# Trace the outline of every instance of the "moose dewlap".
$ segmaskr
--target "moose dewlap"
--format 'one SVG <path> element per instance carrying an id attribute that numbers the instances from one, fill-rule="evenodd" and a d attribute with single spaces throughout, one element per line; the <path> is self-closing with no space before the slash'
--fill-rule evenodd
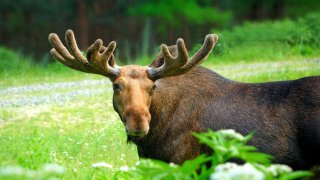
<path id="1" fill-rule="evenodd" d="M 206 68 L 198 66 L 210 53 L 218 39 L 217 35 L 211 34 L 207 35 L 202 46 L 191 58 L 182 39 L 178 39 L 175 46 L 162 45 L 159 53 L 148 67 L 129 65 L 121 67 L 117 66 L 115 62 L 114 51 L 117 43 L 111 42 L 107 47 L 103 46 L 102 40 L 98 39 L 87 49 L 87 57 L 83 56 L 77 46 L 73 32 L 69 29 L 66 33 L 67 48 L 64 46 L 57 35 L 53 33 L 49 35 L 49 40 L 52 46 L 51 54 L 63 64 L 73 69 L 85 72 L 98 74 L 108 77 L 113 84 L 114 93 L 113 98 L 113 105 L 115 110 L 124 124 L 129 140 L 137 144 L 139 156 L 158 159 L 169 162 L 180 163 L 196 157 L 201 153 L 210 153 L 210 149 L 201 144 L 192 136 L 192 132 L 201 132 L 210 129 L 214 130 L 225 129 L 234 129 L 244 135 L 256 130 L 256 134 L 250 143 L 255 146 L 261 151 L 275 156 L 274 162 L 287 164 L 295 168 L 307 168 L 311 166 L 320 164 L 320 157 L 318 153 L 320 146 L 320 77 L 307 77 L 291 81 L 270 82 L 264 83 L 246 83 L 236 82 L 225 78 Z"/>

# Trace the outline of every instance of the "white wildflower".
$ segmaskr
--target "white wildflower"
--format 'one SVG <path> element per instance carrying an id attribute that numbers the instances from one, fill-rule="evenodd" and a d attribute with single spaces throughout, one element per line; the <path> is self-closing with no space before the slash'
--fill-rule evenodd
<path id="1" fill-rule="evenodd" d="M 169 165 L 169 166 L 173 167 L 177 167 L 178 166 L 174 163 L 170 162 Z"/>
<path id="2" fill-rule="evenodd" d="M 83 145 L 88 146 L 89 146 L 89 143 L 86 143 Z"/>
<path id="3" fill-rule="evenodd" d="M 121 171 L 126 171 L 124 172 L 129 171 L 129 167 L 127 166 L 122 166 L 118 169 Z"/>
<path id="4" fill-rule="evenodd" d="M 258 170 L 253 166 L 251 164 L 247 163 L 243 165 L 238 165 L 234 163 L 227 163 L 225 164 L 221 164 L 217 166 L 214 172 L 210 176 L 210 180 L 261 180 L 265 179 L 265 177 L 263 173 Z"/>
<path id="5" fill-rule="evenodd" d="M 105 151 L 107 148 L 107 146 L 106 145 L 102 145 L 102 147 Z"/>
<path id="6" fill-rule="evenodd" d="M 56 164 L 46 164 L 42 166 L 43 173 L 44 172 L 52 174 L 64 174 L 65 170 L 64 167 L 60 166 Z"/>
<path id="7" fill-rule="evenodd" d="M 243 141 L 244 140 L 244 136 L 243 136 L 239 133 L 235 132 L 235 130 L 231 129 L 224 129 L 222 130 L 216 131 L 226 136 L 227 137 L 234 139 L 236 139 L 240 141 Z"/>
<path id="8" fill-rule="evenodd" d="M 92 164 L 92 167 L 95 168 L 103 167 L 111 169 L 113 169 L 113 166 L 110 164 L 103 162 L 100 162 Z"/>
<path id="9" fill-rule="evenodd" d="M 283 174 L 289 173 L 292 172 L 292 168 L 286 165 L 278 164 L 274 164 L 270 166 L 266 169 L 275 177 L 278 177 L 282 175 Z"/>

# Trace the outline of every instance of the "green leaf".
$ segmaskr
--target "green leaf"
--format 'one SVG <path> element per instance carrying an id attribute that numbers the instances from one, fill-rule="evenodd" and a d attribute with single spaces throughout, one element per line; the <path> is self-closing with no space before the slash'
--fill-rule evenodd
<path id="1" fill-rule="evenodd" d="M 271 155 L 266 154 L 258 152 L 245 152 L 247 153 L 242 153 L 239 155 L 239 159 L 240 158 L 248 162 L 251 162 L 265 164 L 270 164 L 272 157 Z"/>
<path id="2" fill-rule="evenodd" d="M 314 174 L 309 171 L 295 171 L 293 172 L 292 172 L 288 174 L 284 175 L 279 178 L 279 180 L 287 180 L 300 179 L 304 177 L 308 177 L 313 175 Z"/>

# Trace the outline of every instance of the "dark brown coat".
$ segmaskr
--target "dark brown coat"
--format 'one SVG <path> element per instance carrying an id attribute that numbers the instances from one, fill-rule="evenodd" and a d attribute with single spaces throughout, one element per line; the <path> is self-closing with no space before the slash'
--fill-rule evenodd
<path id="1" fill-rule="evenodd" d="M 200 145 L 191 133 L 205 131 L 209 128 L 213 130 L 226 129 L 233 129 L 244 135 L 256 130 L 255 136 L 249 143 L 259 148 L 258 150 L 275 156 L 274 163 L 284 163 L 296 168 L 306 168 L 320 163 L 320 77 L 307 77 L 292 81 L 286 81 L 262 83 L 242 83 L 229 80 L 205 68 L 198 67 L 185 74 L 179 76 L 164 78 L 157 81 L 150 109 L 151 115 L 150 129 L 149 134 L 141 138 L 129 137 L 130 141 L 134 142 L 138 147 L 140 157 L 153 158 L 180 164 L 186 160 L 194 158 L 202 153 L 208 153 L 208 149 Z"/>

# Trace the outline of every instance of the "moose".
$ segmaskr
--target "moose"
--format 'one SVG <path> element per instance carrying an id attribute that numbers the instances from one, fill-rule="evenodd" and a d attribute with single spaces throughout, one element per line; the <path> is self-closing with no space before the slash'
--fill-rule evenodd
<path id="1" fill-rule="evenodd" d="M 197 141 L 191 132 L 203 132 L 209 129 L 215 130 L 224 129 L 233 129 L 245 135 L 255 130 L 256 134 L 249 144 L 256 146 L 259 151 L 274 155 L 274 162 L 287 164 L 295 168 L 309 168 L 320 163 L 320 76 L 306 77 L 296 80 L 260 83 L 246 83 L 229 80 L 206 68 L 198 66 L 207 58 L 218 40 L 218 36 L 214 34 L 207 35 L 201 48 L 190 58 L 183 39 L 178 39 L 175 46 L 161 45 L 161 50 L 149 66 L 128 65 L 121 67 L 116 65 L 114 53 L 116 42 L 111 41 L 106 48 L 100 39 L 96 40 L 87 50 L 87 59 L 83 56 L 77 45 L 73 31 L 68 29 L 65 36 L 67 42 L 65 47 L 56 33 L 49 34 L 49 40 L 52 46 L 51 53 L 57 60 L 68 67 L 82 72 L 98 74 L 108 77 L 113 85 L 113 106 L 124 125 L 129 141 L 137 145 L 139 157 L 152 158 L 180 164 L 187 160 L 192 159 L 202 153 L 211 153 L 209 149 Z"/>

